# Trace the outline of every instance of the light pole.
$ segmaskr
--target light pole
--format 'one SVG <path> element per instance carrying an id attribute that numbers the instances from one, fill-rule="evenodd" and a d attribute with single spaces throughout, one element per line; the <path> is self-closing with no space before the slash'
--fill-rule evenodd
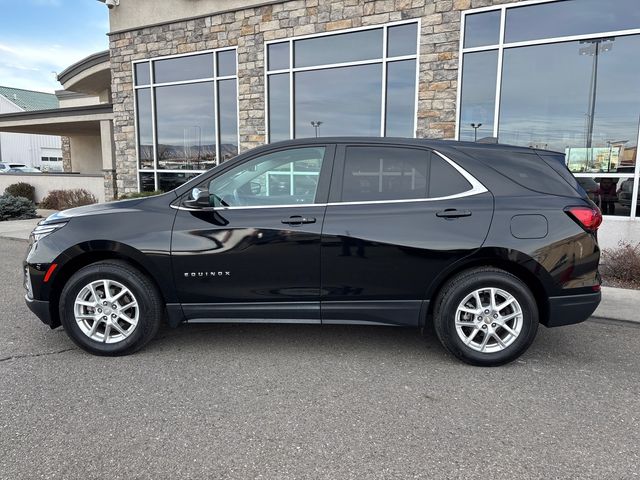
<path id="1" fill-rule="evenodd" d="M 320 126 L 321 126 L 323 122 L 321 121 L 311 121 L 311 126 L 314 127 L 315 131 L 315 137 L 318 138 L 320 131 Z"/>
<path id="2" fill-rule="evenodd" d="M 583 56 L 590 56 L 593 58 L 592 63 L 588 104 L 586 136 L 587 162 L 587 168 L 593 161 L 592 143 L 593 135 L 594 121 L 597 93 L 598 65 L 599 55 L 603 53 L 608 52 L 612 49 L 615 38 L 604 38 L 592 40 L 586 40 L 580 41 L 580 45 L 579 54 Z"/>
<path id="3" fill-rule="evenodd" d="M 470 125 L 474 130 L 474 142 L 477 142 L 477 131 L 482 125 L 482 123 L 471 123 Z"/>

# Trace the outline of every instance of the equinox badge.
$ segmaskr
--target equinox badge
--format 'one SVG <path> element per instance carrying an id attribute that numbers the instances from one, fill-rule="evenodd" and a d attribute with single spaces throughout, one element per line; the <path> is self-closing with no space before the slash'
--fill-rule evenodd
<path id="1" fill-rule="evenodd" d="M 184 277 L 198 278 L 211 277 L 215 277 L 230 276 L 230 271 L 202 271 L 200 272 L 185 272 Z"/>

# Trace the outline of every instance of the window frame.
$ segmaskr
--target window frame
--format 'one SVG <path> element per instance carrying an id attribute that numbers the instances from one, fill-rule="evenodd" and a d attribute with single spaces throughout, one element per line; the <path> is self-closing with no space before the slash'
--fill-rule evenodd
<path id="1" fill-rule="evenodd" d="M 238 67 L 239 67 L 237 46 L 214 49 L 210 49 L 178 54 L 144 58 L 131 61 L 132 97 L 134 108 L 134 130 L 136 154 L 136 174 L 137 190 L 141 189 L 140 173 L 151 173 L 154 178 L 154 189 L 158 191 L 159 183 L 159 174 L 168 173 L 200 174 L 208 170 L 180 169 L 158 169 L 157 146 L 157 134 L 156 101 L 155 89 L 159 87 L 200 83 L 212 83 L 213 88 L 216 149 L 216 165 L 220 164 L 220 116 L 218 97 L 219 92 L 218 81 L 235 80 L 236 84 L 236 123 L 238 156 L 241 152 L 240 137 L 240 121 Z M 202 55 L 211 54 L 213 59 L 213 77 L 180 81 L 155 83 L 154 62 L 168 59 Z M 137 91 L 142 89 L 149 89 L 151 99 L 151 118 L 153 165 L 153 169 L 140 169 L 140 144 L 139 146 Z M 218 52 L 235 51 L 236 71 L 235 75 L 218 76 Z M 137 64 L 148 63 L 149 84 L 136 85 L 135 69 Z"/>
<path id="2" fill-rule="evenodd" d="M 295 98 L 294 79 L 295 73 L 344 67 L 377 64 L 382 65 L 382 81 L 380 126 L 379 137 L 384 137 L 386 132 L 387 76 L 387 64 L 405 60 L 415 60 L 415 80 L 413 130 L 413 138 L 417 137 L 418 100 L 419 94 L 420 58 L 420 45 L 422 18 L 417 18 L 338 30 L 291 37 L 285 37 L 264 42 L 263 51 L 264 59 L 263 87 L 265 99 L 264 105 L 265 131 L 266 143 L 270 143 L 269 92 L 269 75 L 287 74 L 289 81 L 289 139 L 295 139 Z M 303 67 L 294 67 L 294 45 L 296 41 L 328 36 L 332 36 L 375 29 L 383 29 L 383 49 L 381 58 L 352 61 Z M 388 31 L 391 27 L 409 24 L 417 24 L 416 49 L 415 54 L 392 57 L 387 57 L 388 45 Z M 268 48 L 271 44 L 287 43 L 289 50 L 289 68 L 269 70 Z"/>
<path id="3" fill-rule="evenodd" d="M 457 163 L 444 154 L 435 149 L 417 145 L 384 143 L 362 143 L 353 142 L 338 145 L 336 152 L 336 158 L 332 174 L 328 205 L 334 206 L 345 205 L 365 205 L 424 202 L 451 200 L 481 194 L 489 190 L 478 180 Z M 471 187 L 469 190 L 452 195 L 440 197 L 427 197 L 404 199 L 380 200 L 346 201 L 342 201 L 343 180 L 345 169 L 347 149 L 351 147 L 390 148 L 399 148 L 417 150 L 421 151 L 432 156 L 438 156 L 451 166 L 468 181 Z M 428 183 L 430 178 L 426 178 Z"/>
<path id="4" fill-rule="evenodd" d="M 456 119 L 455 140 L 459 140 L 461 124 L 461 110 L 462 78 L 464 64 L 463 60 L 464 54 L 494 50 L 498 52 L 493 121 L 493 137 L 498 139 L 500 120 L 499 116 L 500 110 L 503 62 L 505 49 L 594 39 L 610 37 L 618 37 L 632 35 L 640 35 L 640 28 L 610 31 L 604 31 L 596 33 L 562 36 L 515 42 L 505 42 L 507 9 L 550 3 L 556 3 L 563 0 L 524 0 L 526 1 L 515 2 L 466 10 L 461 13 L 461 22 L 458 57 L 458 74 L 456 104 Z M 500 11 L 500 24 L 498 44 L 475 47 L 464 47 L 466 16 L 495 10 Z M 640 154 L 636 153 L 635 173 L 574 173 L 575 178 L 585 177 L 594 178 L 632 178 L 634 182 L 630 212 L 630 216 L 620 216 L 606 215 L 607 219 L 622 221 L 633 220 L 640 220 L 640 216 L 636 216 L 636 211 L 640 205 L 638 201 L 640 173 Z M 636 145 L 640 148 L 640 123 L 637 134 Z"/>

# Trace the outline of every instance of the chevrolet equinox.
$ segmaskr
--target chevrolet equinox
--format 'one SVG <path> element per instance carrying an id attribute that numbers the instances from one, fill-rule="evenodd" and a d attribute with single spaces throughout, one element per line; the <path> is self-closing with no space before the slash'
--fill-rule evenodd
<path id="1" fill-rule="evenodd" d="M 500 365 L 519 357 L 534 340 L 539 322 L 548 328 L 587 320 L 600 302 L 599 249 L 595 233 L 601 222 L 601 213 L 566 167 L 563 154 L 529 148 L 461 142 L 381 138 L 320 138 L 284 142 L 253 149 L 161 195 L 82 207 L 56 213 L 41 222 L 32 233 L 24 268 L 27 305 L 51 329 L 62 325 L 73 341 L 85 350 L 98 355 L 121 355 L 134 352 L 151 340 L 163 320 L 174 326 L 184 322 L 347 324 L 422 327 L 431 322 L 440 341 L 454 356 L 474 365 Z"/>

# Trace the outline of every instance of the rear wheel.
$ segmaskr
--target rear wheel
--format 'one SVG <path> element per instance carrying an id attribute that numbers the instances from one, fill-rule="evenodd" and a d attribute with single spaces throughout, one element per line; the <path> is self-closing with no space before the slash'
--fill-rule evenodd
<path id="1" fill-rule="evenodd" d="M 443 288 L 436 301 L 434 312 L 434 324 L 437 335 L 443 345 L 458 358 L 470 364 L 482 366 L 495 366 L 507 363 L 517 358 L 530 346 L 536 335 L 538 324 L 538 308 L 532 293 L 522 281 L 508 272 L 498 269 L 486 267 L 466 271 L 451 279 Z"/>
<path id="2" fill-rule="evenodd" d="M 117 261 L 106 261 L 93 264 L 83 268 L 73 275 L 62 290 L 60 302 L 60 316 L 63 327 L 73 341 L 83 349 L 98 355 L 124 355 L 135 352 L 151 340 L 158 330 L 163 315 L 163 304 L 156 287 L 146 276 L 126 263 Z"/>

